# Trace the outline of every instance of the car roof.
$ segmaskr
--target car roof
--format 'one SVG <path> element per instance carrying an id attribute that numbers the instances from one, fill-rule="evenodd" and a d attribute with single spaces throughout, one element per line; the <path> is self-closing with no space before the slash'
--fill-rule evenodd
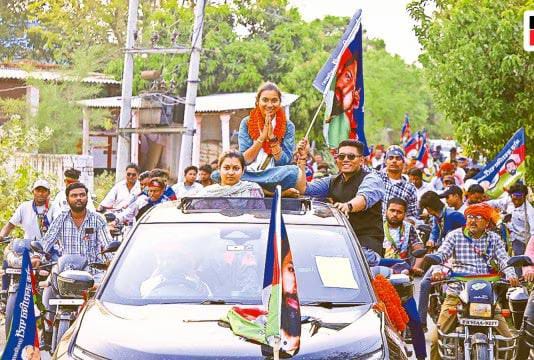
<path id="1" fill-rule="evenodd" d="M 158 205 L 152 208 L 143 215 L 138 223 L 143 224 L 168 223 L 270 223 L 270 204 L 264 209 L 232 209 L 210 208 L 198 211 L 185 209 L 183 205 L 184 199 L 174 201 L 169 201 Z M 293 205 L 295 201 L 302 201 L 303 204 L 300 211 L 291 211 L 292 207 L 284 207 L 285 198 L 282 204 L 282 213 L 285 224 L 310 225 L 344 226 L 343 216 L 340 211 L 329 204 L 308 199 L 292 199 Z M 265 202 L 267 203 L 271 200 L 265 197 Z M 258 201 L 264 201 L 261 199 L 254 199 Z"/>

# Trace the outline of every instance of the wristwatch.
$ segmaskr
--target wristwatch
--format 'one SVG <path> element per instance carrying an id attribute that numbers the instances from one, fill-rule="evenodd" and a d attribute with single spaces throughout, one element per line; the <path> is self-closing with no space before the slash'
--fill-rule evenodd
<path id="1" fill-rule="evenodd" d="M 277 139 L 279 138 L 275 136 L 269 139 L 270 144 L 271 143 L 274 143 L 278 142 L 279 139 Z"/>
<path id="2" fill-rule="evenodd" d="M 349 212 L 352 212 L 353 211 L 353 207 L 351 203 L 349 202 L 345 203 L 347 204 Z"/>

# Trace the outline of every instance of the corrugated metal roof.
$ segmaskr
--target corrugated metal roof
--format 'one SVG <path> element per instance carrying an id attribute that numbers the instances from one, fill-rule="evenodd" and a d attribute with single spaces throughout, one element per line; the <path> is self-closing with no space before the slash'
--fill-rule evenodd
<path id="1" fill-rule="evenodd" d="M 21 69 L 0 67 L 0 79 L 18 79 L 22 80 L 30 78 L 49 81 L 58 81 L 73 80 L 72 76 L 64 75 L 58 72 L 42 70 L 37 70 L 27 71 Z M 90 74 L 82 79 L 83 82 L 99 84 L 120 84 L 120 82 L 107 75 L 98 73 L 88 73 Z"/>
<path id="2" fill-rule="evenodd" d="M 255 105 L 255 97 L 256 93 L 249 92 L 247 93 L 239 93 L 217 94 L 206 96 L 200 96 L 196 98 L 196 103 L 195 112 L 199 113 L 208 112 L 219 112 L 253 108 Z M 106 98 L 88 99 L 77 102 L 83 106 L 97 108 L 121 108 L 121 97 L 108 97 Z M 285 93 L 282 97 L 282 106 L 288 106 L 298 99 L 298 95 Z M 144 102 L 142 105 L 142 96 L 134 96 L 132 99 L 132 108 L 149 107 Z"/>

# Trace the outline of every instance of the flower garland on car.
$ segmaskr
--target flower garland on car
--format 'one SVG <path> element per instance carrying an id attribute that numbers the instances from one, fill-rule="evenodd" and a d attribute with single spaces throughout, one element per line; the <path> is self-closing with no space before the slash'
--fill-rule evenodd
<path id="1" fill-rule="evenodd" d="M 380 301 L 384 303 L 386 313 L 396 329 L 401 332 L 405 329 L 409 319 L 407 314 L 403 307 L 399 296 L 391 283 L 382 275 L 377 275 L 372 282 L 373 287 Z M 377 309 L 381 309 L 380 305 Z"/>

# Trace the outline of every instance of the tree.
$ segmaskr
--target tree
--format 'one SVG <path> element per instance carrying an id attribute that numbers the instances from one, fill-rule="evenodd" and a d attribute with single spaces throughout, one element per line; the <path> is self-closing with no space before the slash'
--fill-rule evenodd
<path id="1" fill-rule="evenodd" d="M 528 141 L 531 145 L 534 135 L 534 54 L 523 51 L 522 44 L 522 18 L 524 10 L 531 9 L 534 5 L 533 0 L 512 0 L 508 1 L 472 0 L 414 0 L 408 6 L 411 16 L 417 23 L 415 30 L 424 51 L 420 57 L 435 102 L 439 110 L 443 112 L 446 121 L 455 125 L 457 137 L 468 151 L 478 150 L 490 158 L 495 155 L 518 128 L 525 127 Z M 527 168 L 532 169 L 533 146 L 527 146 Z M 429 2 L 436 7 L 431 16 L 427 15 Z"/>
<path id="2" fill-rule="evenodd" d="M 30 187 L 40 174 L 36 173 L 27 163 L 16 167 L 12 161 L 14 153 L 18 151 L 25 152 L 36 152 L 41 142 L 47 139 L 51 134 L 50 129 L 45 129 L 38 131 L 34 126 L 30 126 L 25 123 L 19 115 L 12 115 L 10 121 L 0 127 L 0 222 L 2 227 L 7 222 L 21 202 L 31 198 Z M 3 106 L 0 103 L 0 109 L 4 110 Z M 20 236 L 16 231 L 13 235 Z"/>

